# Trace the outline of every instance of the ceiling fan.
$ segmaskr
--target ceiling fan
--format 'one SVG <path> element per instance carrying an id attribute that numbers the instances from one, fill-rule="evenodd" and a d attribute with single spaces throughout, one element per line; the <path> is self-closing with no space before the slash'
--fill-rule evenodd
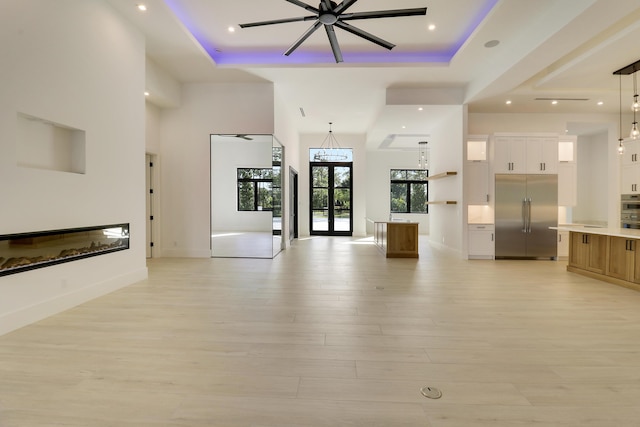
<path id="1" fill-rule="evenodd" d="M 344 0 L 339 4 L 330 0 L 322 0 L 317 8 L 299 0 L 284 0 L 310 12 L 314 15 L 242 24 L 238 25 L 243 28 L 303 21 L 314 21 L 313 25 L 283 54 L 288 56 L 292 53 L 309 37 L 318 29 L 324 25 L 335 59 L 337 63 L 343 62 L 343 56 L 335 33 L 334 26 L 358 36 L 390 50 L 396 45 L 349 24 L 344 21 L 422 15 L 426 15 L 427 8 L 416 8 L 376 11 L 349 13 L 344 12 L 359 0 Z"/>
<path id="2" fill-rule="evenodd" d="M 246 134 L 222 134 L 221 137 L 230 137 L 242 139 L 247 140 L 254 140 Z"/>

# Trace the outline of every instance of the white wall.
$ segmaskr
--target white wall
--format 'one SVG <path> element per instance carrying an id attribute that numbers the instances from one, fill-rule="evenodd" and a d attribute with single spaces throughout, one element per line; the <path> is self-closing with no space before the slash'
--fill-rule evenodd
<path id="1" fill-rule="evenodd" d="M 353 224 L 353 236 L 360 237 L 366 237 L 366 197 L 368 184 L 367 179 L 367 163 L 366 140 L 365 135 L 355 134 L 339 134 L 339 126 L 334 125 L 333 130 L 334 135 L 342 148 L 351 148 L 353 152 L 353 204 L 352 208 Z M 299 232 L 300 236 L 308 236 L 310 233 L 309 214 L 310 201 L 309 190 L 309 148 L 320 148 L 327 134 L 305 134 L 300 136 L 300 155 L 299 159 L 301 167 L 299 171 L 300 205 L 299 213 L 300 217 Z"/>
<path id="2" fill-rule="evenodd" d="M 299 139 L 299 135 L 293 125 L 292 115 L 299 114 L 299 107 L 288 103 L 286 97 L 282 94 L 277 86 L 274 86 L 274 134 L 277 139 L 284 147 L 284 164 L 282 170 L 284 178 L 284 185 L 282 197 L 283 206 L 282 229 L 283 243 L 285 248 L 290 245 L 289 229 L 290 229 L 289 218 L 290 210 L 294 208 L 290 204 L 290 196 L 292 188 L 289 178 L 289 171 L 290 167 L 299 173 L 301 169 Z M 298 197 L 299 210 L 302 202 Z M 299 217 L 298 219 L 300 225 L 303 221 Z"/>
<path id="3" fill-rule="evenodd" d="M 416 169 L 418 158 L 417 146 L 415 151 L 367 151 L 367 157 L 366 200 L 366 215 L 372 221 L 388 221 L 390 210 L 390 169 Z M 419 223 L 419 234 L 425 235 L 429 234 L 429 214 L 393 214 L 394 218 L 401 218 L 410 220 Z M 372 222 L 367 222 L 367 234 L 373 234 L 374 231 Z M 434 206 L 430 206 L 430 211 Z"/>
<path id="4" fill-rule="evenodd" d="M 430 181 L 429 194 L 430 201 L 454 200 L 458 203 L 454 205 L 445 205 L 435 204 L 430 207 L 430 215 L 429 237 L 431 243 L 441 245 L 460 254 L 463 248 L 463 231 L 465 227 L 463 215 L 463 159 L 465 106 L 448 106 L 449 114 L 432 132 L 429 140 L 430 150 L 430 175 L 451 171 L 457 172 L 456 176 Z"/>
<path id="5" fill-rule="evenodd" d="M 573 222 L 577 223 L 598 221 L 606 223 L 608 218 L 607 204 L 601 202 L 608 194 L 607 139 L 606 132 L 593 135 L 578 137 L 577 150 L 578 167 L 577 172 L 578 185 L 577 204 L 572 210 Z"/>
<path id="6" fill-rule="evenodd" d="M 145 128 L 145 148 L 147 153 L 158 155 L 160 151 L 160 138 L 161 116 L 161 108 L 150 102 L 145 102 L 145 115 L 146 119 Z"/>
<path id="7" fill-rule="evenodd" d="M 144 180 L 144 38 L 102 1 L 67 0 L 54 2 L 47 0 L 21 0 L 4 5 L 0 17 L 0 55 L 3 64 L 0 85 L 0 182 L 5 183 L 0 208 L 0 234 L 69 228 L 127 222 L 131 224 L 131 247 L 127 250 L 6 276 L 0 278 L 0 333 L 7 332 L 146 277 L 145 255 Z M 79 174 L 17 167 L 17 116 L 19 112 L 86 131 L 86 174 Z"/>
<path id="8" fill-rule="evenodd" d="M 161 153 L 159 157 L 162 194 L 160 214 L 161 233 L 160 254 L 166 257 L 210 257 L 210 134 L 274 134 L 274 96 L 273 85 L 269 83 L 237 84 L 224 84 L 183 84 L 180 108 L 162 110 L 161 120 Z"/>

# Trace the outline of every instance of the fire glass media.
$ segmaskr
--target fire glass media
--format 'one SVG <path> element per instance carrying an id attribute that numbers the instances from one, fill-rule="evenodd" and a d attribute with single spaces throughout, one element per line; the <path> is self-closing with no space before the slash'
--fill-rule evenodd
<path id="1" fill-rule="evenodd" d="M 129 224 L 119 224 L 98 226 L 3 235 L 0 236 L 0 276 L 48 266 L 127 249 L 129 248 Z"/>

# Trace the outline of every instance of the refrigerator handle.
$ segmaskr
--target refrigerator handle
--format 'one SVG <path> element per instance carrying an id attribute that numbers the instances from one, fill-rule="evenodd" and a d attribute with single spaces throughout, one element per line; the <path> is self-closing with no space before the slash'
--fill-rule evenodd
<path id="1" fill-rule="evenodd" d="M 522 201 L 522 206 L 521 210 L 522 222 L 523 227 L 521 231 L 524 233 L 528 232 L 527 231 L 527 214 L 526 203 L 526 199 L 525 197 Z"/>
<path id="2" fill-rule="evenodd" d="M 531 233 L 531 198 L 529 198 L 527 202 L 528 211 L 527 214 L 527 227 L 528 233 Z"/>

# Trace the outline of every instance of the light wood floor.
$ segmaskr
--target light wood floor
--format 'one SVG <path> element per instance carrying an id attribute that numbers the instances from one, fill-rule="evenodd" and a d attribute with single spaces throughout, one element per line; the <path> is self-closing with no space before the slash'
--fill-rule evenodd
<path id="1" fill-rule="evenodd" d="M 149 261 L 149 279 L 28 327 L 0 337 L 0 427 L 76 426 L 89 427 L 190 426 L 254 427 L 417 426 L 445 427 L 462 426 L 640 426 L 640 293 L 566 272 L 564 261 L 464 261 L 423 245 L 419 259 L 385 259 L 371 243 L 347 238 L 302 239 L 273 259 L 156 259 Z M 442 399 L 430 400 L 419 393 L 423 385 L 441 389 Z"/>

